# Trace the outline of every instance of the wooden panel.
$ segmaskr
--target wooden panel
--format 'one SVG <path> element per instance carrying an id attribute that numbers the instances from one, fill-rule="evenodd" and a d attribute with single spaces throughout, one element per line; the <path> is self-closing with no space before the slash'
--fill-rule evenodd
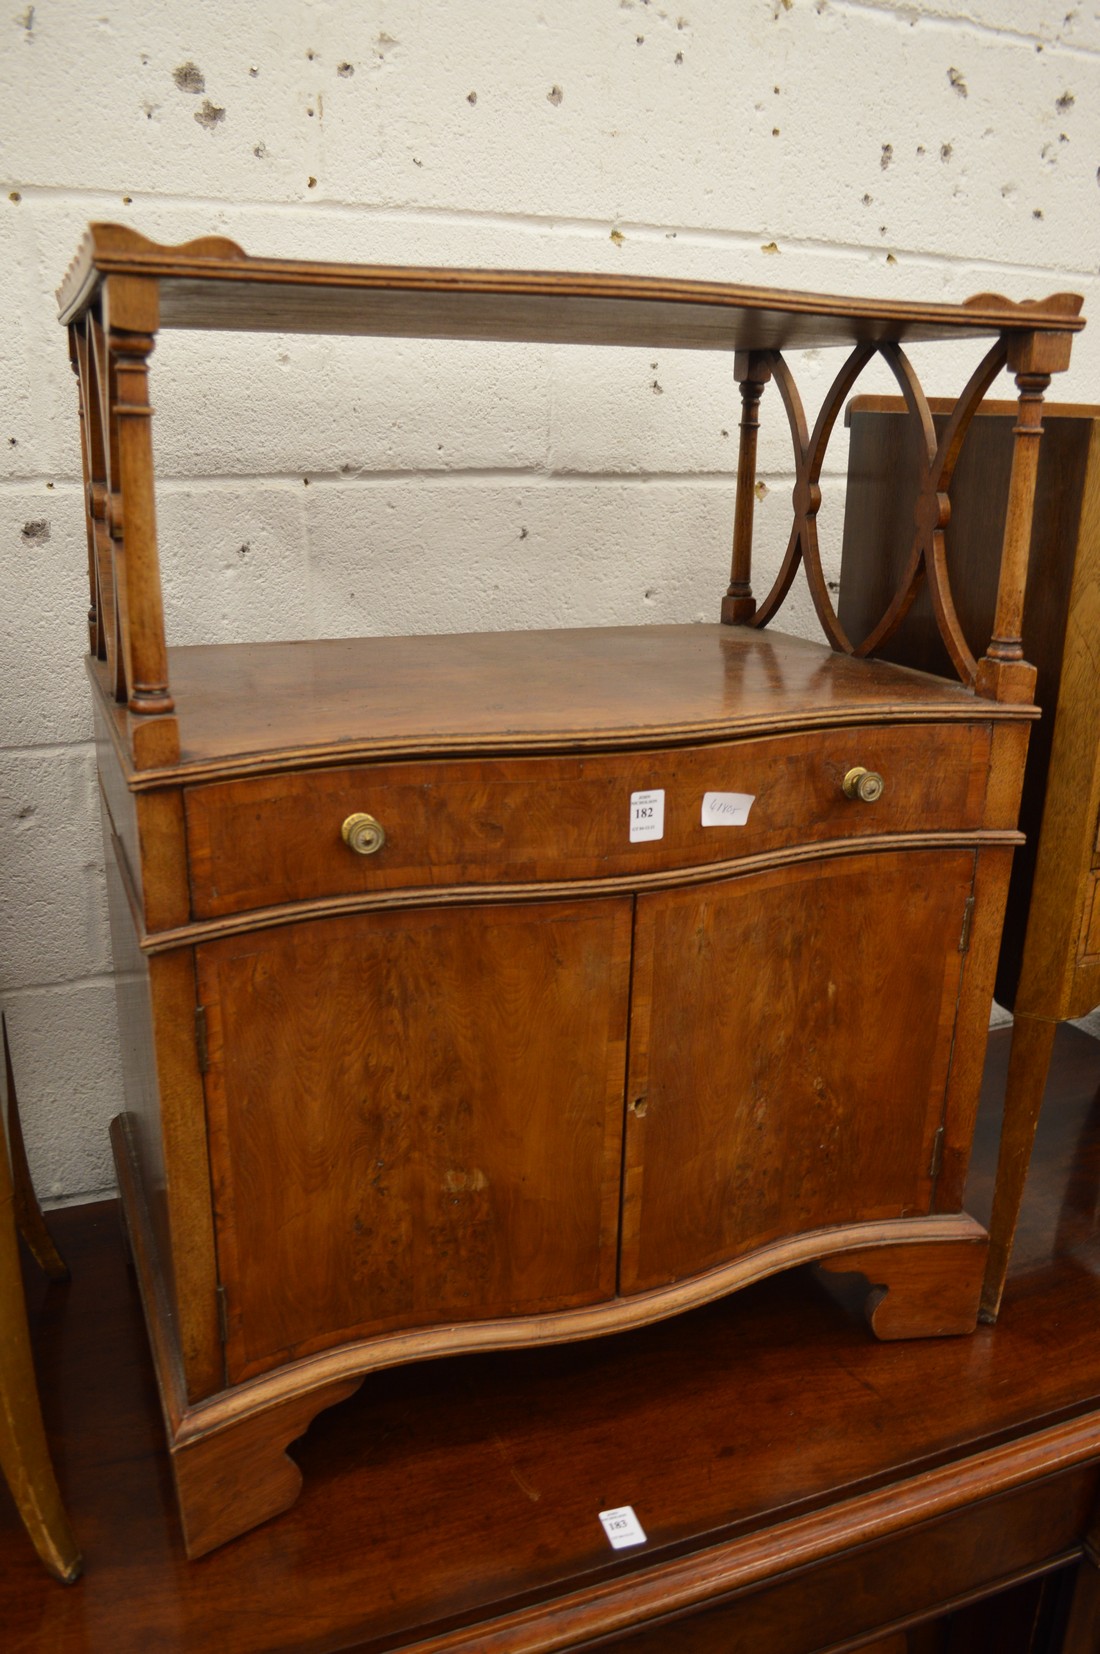
<path id="1" fill-rule="evenodd" d="M 913 425 L 900 399 L 856 398 L 849 411 L 850 441 L 849 475 L 839 611 L 850 636 L 861 637 L 884 613 L 912 544 L 917 450 Z M 952 511 L 945 533 L 952 592 L 967 640 L 975 654 L 986 645 L 995 609 L 1004 516 L 1008 496 L 1016 405 L 998 404 L 998 411 L 980 410 L 967 433 L 951 486 Z M 1047 690 L 1056 693 L 1087 452 L 1094 420 L 1059 416 L 1057 405 L 1044 406 L 1038 489 L 1043 504 L 1034 521 L 1025 638 L 1026 658 L 1047 671 Z M 881 654 L 883 658 L 951 677 L 954 670 L 938 633 L 929 592 L 925 587 Z M 950 410 L 937 404 L 934 424 L 941 435 Z"/>
<path id="2" fill-rule="evenodd" d="M 1025 1494 L 987 1501 L 962 1514 L 931 1524 L 920 1534 L 865 1548 L 800 1578 L 788 1580 L 650 1630 L 604 1642 L 605 1654 L 754 1654 L 876 1654 L 897 1653 L 930 1654 L 1038 1654 L 1028 1639 L 1006 1643 L 989 1637 L 972 1643 L 950 1635 L 951 1627 L 943 1626 L 944 1640 L 909 1642 L 903 1632 L 882 1643 L 865 1644 L 863 1637 L 883 1626 L 917 1624 L 934 1608 L 1003 1588 L 1032 1568 L 1057 1562 L 1071 1549 L 1085 1522 L 1096 1484 L 1095 1471 L 1085 1470 L 1053 1479 Z"/>
<path id="3" fill-rule="evenodd" d="M 961 961 L 958 944 L 975 865 L 972 853 L 909 853 L 845 858 L 692 890 L 638 898 L 620 1286 L 628 1294 L 691 1275 L 778 1237 L 852 1220 L 904 1216 L 930 1208 L 933 1140 L 942 1116 Z"/>
<path id="4" fill-rule="evenodd" d="M 1100 900 L 1097 895 L 1100 890 L 1100 876 L 1091 878 L 1086 888 L 1083 917 L 1083 926 L 1080 950 L 1081 959 L 1092 959 L 1100 954 Z"/>
<path id="5" fill-rule="evenodd" d="M 0 1012 L 0 1246 L 0 1485 L 10 1492 L 28 1536 L 44 1566 L 55 1579 L 70 1584 L 81 1573 L 82 1559 L 71 1529 L 54 1472 L 41 1414 L 22 1283 L 19 1234 L 51 1281 L 67 1281 L 70 1274 L 45 1225 L 31 1181 L 22 1134 L 17 1095 L 6 1024 Z"/>
<path id="6" fill-rule="evenodd" d="M 207 1082 L 220 1263 L 228 1297 L 232 1379 L 355 1335 L 452 1320 L 491 1318 L 594 1302 L 613 1294 L 621 1141 L 631 903 L 616 901 L 334 919 L 212 943 L 198 951 L 200 988 L 208 1019 L 210 1066 Z"/>
<path id="7" fill-rule="evenodd" d="M 117 850 L 131 888 L 141 909 L 145 928 L 153 930 L 186 923 L 190 909 L 182 794 L 180 788 L 165 788 L 135 796 L 128 786 L 99 694 L 93 694 L 99 784 L 116 838 Z"/>
<path id="8" fill-rule="evenodd" d="M 958 1607 L 949 1616 L 910 1631 L 906 1654 L 990 1654 L 1064 1654 L 1071 1654 L 1068 1647 L 1059 1648 L 1058 1640 L 1064 1620 L 1065 1604 L 1077 1566 L 1074 1560 L 1060 1567 L 1034 1576 L 1008 1588 Z"/>
<path id="9" fill-rule="evenodd" d="M 216 1276 L 203 1092 L 194 1039 L 195 983 L 191 951 L 182 949 L 150 961 L 140 951 L 118 839 L 111 832 L 111 817 L 104 808 L 105 856 L 125 1103 L 161 1279 L 178 1337 L 178 1352 L 184 1388 L 192 1401 L 220 1390 L 225 1374 L 216 1313 Z"/>
<path id="10" fill-rule="evenodd" d="M 104 804 L 102 816 L 105 870 L 109 907 L 125 1107 L 130 1118 L 146 1202 L 151 1219 L 154 1241 L 170 1302 L 176 1304 L 173 1262 L 166 1199 L 166 1180 L 155 1057 L 148 963 L 137 945 L 134 920 L 121 867 L 121 846 L 112 833 L 112 817 Z"/>
<path id="11" fill-rule="evenodd" d="M 945 1102 L 944 1129 L 934 1206 L 938 1212 L 957 1212 L 963 1203 L 989 1030 L 991 1001 L 1006 894 L 1014 851 L 1002 848 L 986 848 L 977 853 L 968 946 L 959 997 L 950 1071 Z"/>
<path id="12" fill-rule="evenodd" d="M 1100 813 L 1100 680 L 1095 655 L 1100 615 L 1100 420 L 1093 420 L 1084 487 L 1075 572 L 1066 632 L 1060 693 L 1060 712 L 1055 725 L 1048 792 L 1035 880 L 1042 893 L 1043 923 L 1028 930 L 1025 964 L 1029 1008 L 1043 1015 L 1078 1016 L 1100 1003 L 1100 975 L 1090 963 L 1073 965 L 1079 912 L 1089 881 L 1093 827 Z"/>
<path id="13" fill-rule="evenodd" d="M 517 760 L 390 764 L 281 775 L 190 788 L 185 792 L 194 915 L 201 919 L 289 901 L 411 886 L 597 877 L 699 865 L 803 843 L 884 833 L 980 827 L 989 767 L 990 725 L 879 727 L 870 726 L 652 753 Z M 656 789 L 665 792 L 663 838 L 630 843 L 631 794 Z M 737 792 L 755 798 L 745 825 L 702 825 L 702 798 L 707 791 Z M 355 810 L 375 815 L 388 835 L 380 852 L 356 855 L 341 841 L 340 823 Z M 871 806 L 847 798 L 841 788 L 845 775 L 856 764 L 882 773 L 886 790 Z"/>
<path id="14" fill-rule="evenodd" d="M 934 306 L 888 307 L 795 294 L 788 295 L 799 308 L 793 314 L 780 308 L 785 295 L 730 289 L 709 304 L 702 293 L 664 300 L 658 284 L 635 278 L 624 299 L 615 295 L 626 285 L 618 278 L 605 279 L 607 296 L 573 296 L 566 306 L 553 291 L 554 277 L 528 277 L 545 292 L 513 293 L 467 291 L 453 296 L 439 292 L 329 285 L 321 294 L 279 280 L 253 284 L 223 280 L 167 279 L 161 283 L 163 327 L 579 344 L 658 349 L 758 350 L 816 348 L 859 340 L 928 340 L 978 337 L 996 330 L 963 311 Z M 597 286 L 600 278 L 561 276 L 558 282 Z M 455 276 L 471 275 L 487 286 L 485 274 L 454 272 Z M 666 289 L 687 290 L 688 284 L 667 283 Z M 849 315 L 835 314 L 836 306 L 851 306 Z"/>
<path id="15" fill-rule="evenodd" d="M 1038 668 L 1035 697 L 1045 712 L 1030 738 L 1020 823 L 1029 841 L 1014 862 L 997 983 L 998 999 L 1011 1007 L 1019 980 L 1053 745 L 1092 745 L 1092 753 L 1056 767 L 1059 788 L 1054 813 L 1068 824 L 1088 808 L 1095 752 L 1096 692 L 1077 683 L 1069 690 L 1071 727 L 1057 729 L 1069 608 L 1087 597 L 1100 546 L 1095 524 L 1100 462 L 1100 421 L 1095 408 L 1044 406 L 1044 434 L 1039 446 L 1038 508 L 1033 523 L 1023 636 L 1025 657 Z M 860 398 L 853 405 L 839 613 L 851 637 L 864 636 L 884 610 L 913 539 L 912 503 L 915 480 L 912 423 L 896 399 Z M 978 414 L 966 437 L 951 489 L 952 511 L 946 531 L 947 558 L 955 604 L 972 649 L 984 648 L 993 619 L 1016 414 L 1015 404 L 998 403 Z M 897 632 L 880 651 L 882 657 L 930 672 L 953 674 L 924 588 Z M 1043 879 L 1049 930 L 1062 933 L 1072 914 L 1047 874 Z M 1071 647 L 1069 669 L 1076 677 L 1096 672 L 1087 653 L 1075 667 Z M 1044 1004 L 1027 1005 L 1036 1014 L 1056 1015 L 1057 990 Z M 1058 885 L 1069 871 L 1064 847 L 1058 858 Z M 1064 971 L 1073 943 L 1062 943 L 1060 965 Z M 937 429 L 942 429 L 947 410 L 935 404 Z"/>
<path id="16" fill-rule="evenodd" d="M 132 890 L 142 906 L 141 858 L 135 800 L 129 789 L 108 724 L 101 697 L 93 695 L 93 708 L 98 780 L 104 806 L 108 813 L 110 827 L 118 840 L 120 853 Z"/>
<path id="17" fill-rule="evenodd" d="M 182 788 L 174 787 L 137 794 L 135 801 L 143 874 L 145 922 L 148 930 L 166 929 L 186 922 L 190 906 L 183 798 Z"/>
<path id="18" fill-rule="evenodd" d="M 854 723 L 975 719 L 975 699 L 964 687 L 886 664 L 837 655 L 822 643 L 721 625 L 652 626 L 208 646 L 170 650 L 170 671 L 182 745 L 182 772 L 189 778 L 299 765 L 343 754 L 371 756 L 632 747 Z M 114 715 L 124 747 L 141 721 L 116 708 Z M 984 702 L 982 719 L 1019 718 L 1021 709 Z M 167 765 L 135 784 L 160 785 L 175 767 Z"/>

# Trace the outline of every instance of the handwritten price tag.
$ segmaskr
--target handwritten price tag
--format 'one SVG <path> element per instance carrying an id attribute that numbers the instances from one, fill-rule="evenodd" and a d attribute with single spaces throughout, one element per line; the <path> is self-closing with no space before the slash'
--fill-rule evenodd
<path id="1" fill-rule="evenodd" d="M 747 824 L 750 810 L 755 800 L 755 795 L 732 792 L 704 792 L 701 819 L 702 826 L 743 826 Z"/>

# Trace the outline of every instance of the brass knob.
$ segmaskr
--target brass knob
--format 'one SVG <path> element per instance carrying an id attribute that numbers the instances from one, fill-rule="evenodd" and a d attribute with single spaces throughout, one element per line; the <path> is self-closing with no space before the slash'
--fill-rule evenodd
<path id="1" fill-rule="evenodd" d="M 370 855 L 380 850 L 386 842 L 385 828 L 372 816 L 365 813 L 355 813 L 346 818 L 342 825 L 341 834 L 344 841 L 353 852 L 362 855 Z"/>
<path id="2" fill-rule="evenodd" d="M 880 798 L 884 790 L 884 780 L 880 774 L 862 767 L 854 767 L 847 772 L 842 783 L 843 791 L 846 797 L 866 803 L 873 803 Z"/>

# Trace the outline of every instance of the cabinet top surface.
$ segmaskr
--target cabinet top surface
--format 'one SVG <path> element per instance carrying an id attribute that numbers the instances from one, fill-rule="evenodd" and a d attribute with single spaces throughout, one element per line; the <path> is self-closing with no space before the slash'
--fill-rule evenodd
<path id="1" fill-rule="evenodd" d="M 60 319 L 72 323 L 96 303 L 113 278 L 143 278 L 157 286 L 154 326 L 251 331 L 292 331 L 719 349 L 806 348 L 863 341 L 928 340 L 1034 331 L 1074 332 L 1083 327 L 1080 296 L 1064 293 L 1022 304 L 985 292 L 960 305 L 822 295 L 719 283 L 604 274 L 395 267 L 250 257 L 228 238 L 207 237 L 176 247 L 158 245 L 125 226 L 92 224 L 58 291 Z"/>
<path id="2" fill-rule="evenodd" d="M 181 749 L 180 764 L 143 774 L 146 786 L 181 772 L 188 779 L 349 758 L 431 753 L 500 754 L 658 745 L 863 722 L 912 722 L 1028 715 L 1028 709 L 980 700 L 959 684 L 880 662 L 856 660 L 818 644 L 776 633 L 714 625 L 649 626 L 195 646 L 169 650 Z M 124 753 L 133 721 L 122 707 L 109 702 Z"/>

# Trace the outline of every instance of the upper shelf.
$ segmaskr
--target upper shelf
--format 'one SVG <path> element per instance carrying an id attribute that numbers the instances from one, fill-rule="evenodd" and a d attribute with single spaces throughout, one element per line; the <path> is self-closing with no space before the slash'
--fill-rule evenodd
<path id="1" fill-rule="evenodd" d="M 612 275 L 373 266 L 248 257 L 232 240 L 211 236 L 176 247 L 162 246 L 121 225 L 92 224 L 58 292 L 60 320 L 72 323 L 95 301 L 105 277 L 150 277 L 158 283 L 160 326 L 173 328 L 351 334 L 736 350 L 798 349 L 866 341 L 922 341 L 1041 331 L 1074 332 L 1083 327 L 1080 296 L 1068 292 L 1021 304 L 987 293 L 959 305 L 858 299 L 717 283 Z"/>

